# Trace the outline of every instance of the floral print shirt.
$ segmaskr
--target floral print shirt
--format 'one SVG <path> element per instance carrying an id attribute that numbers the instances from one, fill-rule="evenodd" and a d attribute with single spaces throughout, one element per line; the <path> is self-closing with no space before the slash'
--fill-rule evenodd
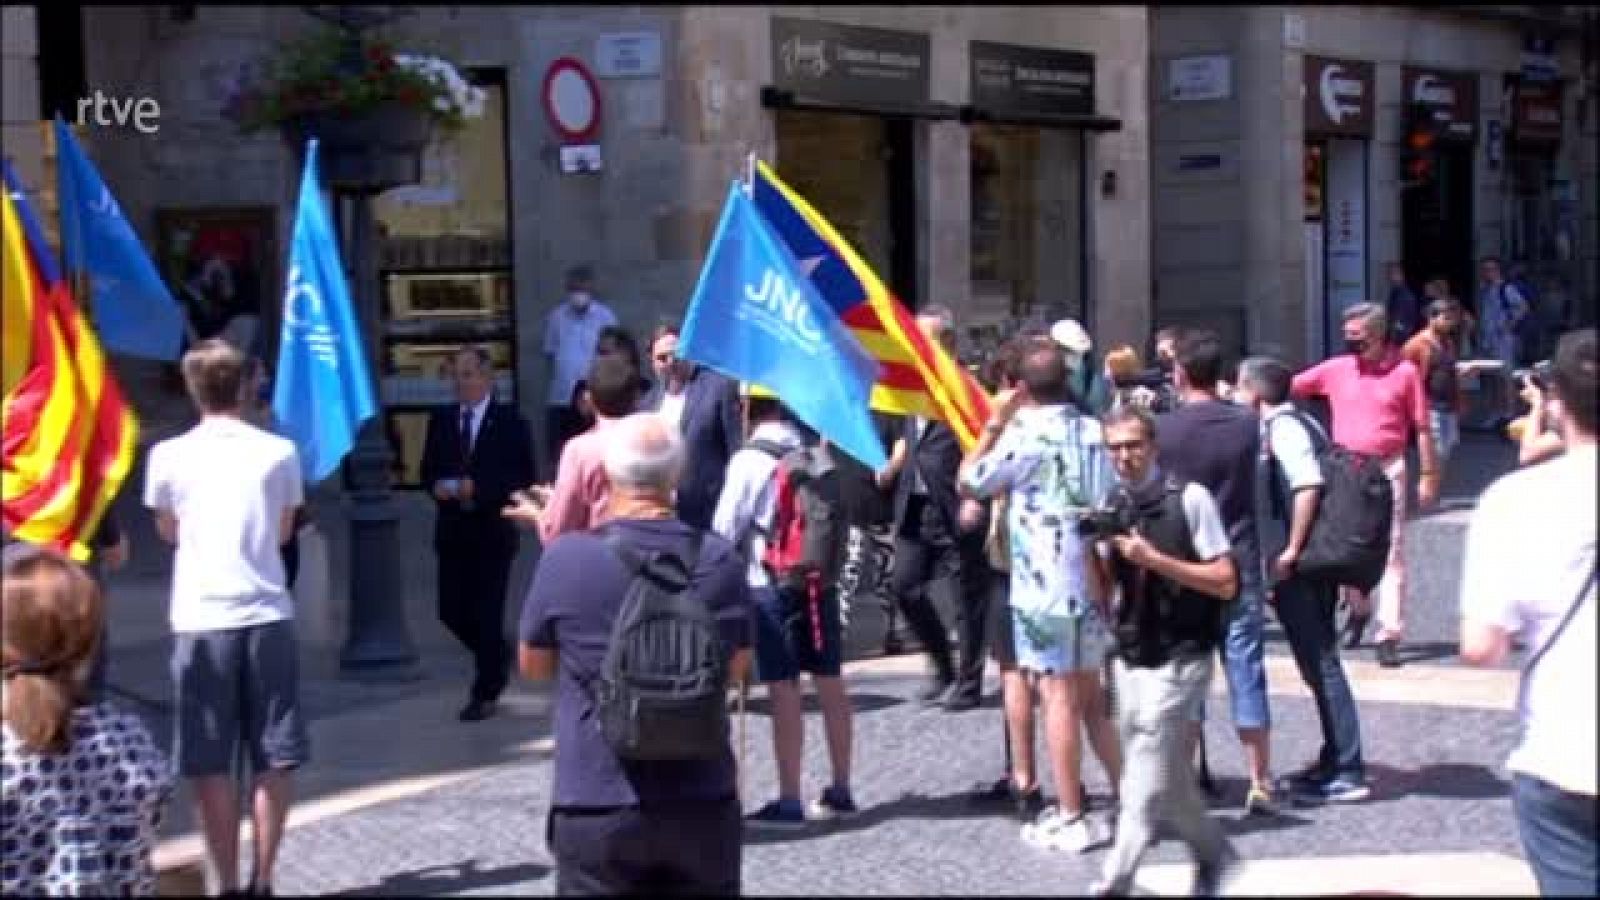
<path id="1" fill-rule="evenodd" d="M 1007 527 L 1010 533 L 1011 607 L 1024 615 L 1081 617 L 1094 612 L 1087 585 L 1086 555 L 1094 550 L 1077 532 L 1077 523 L 1083 512 L 1104 502 L 1115 480 L 1098 421 L 1079 414 L 1067 404 L 1020 409 L 990 453 L 974 463 L 966 475 L 965 488 L 984 499 L 1009 492 Z"/>

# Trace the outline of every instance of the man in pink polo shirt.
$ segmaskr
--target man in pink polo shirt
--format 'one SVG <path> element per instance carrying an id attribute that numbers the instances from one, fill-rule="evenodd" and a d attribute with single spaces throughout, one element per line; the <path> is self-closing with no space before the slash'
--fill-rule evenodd
<path id="1" fill-rule="evenodd" d="M 1421 470 L 1417 497 L 1422 508 L 1430 507 L 1438 496 L 1440 473 L 1429 420 L 1428 399 L 1416 368 L 1387 342 L 1387 317 L 1381 305 L 1362 302 L 1347 309 L 1342 319 L 1346 352 L 1299 374 L 1293 380 L 1292 393 L 1295 398 L 1326 397 L 1331 410 L 1333 441 L 1347 449 L 1380 459 L 1393 489 L 1394 505 L 1391 548 L 1383 577 L 1376 589 L 1377 657 L 1380 664 L 1390 668 L 1400 665 L 1397 646 L 1404 632 L 1403 609 L 1405 582 L 1402 538 L 1407 509 L 1406 447 L 1413 434 L 1417 438 Z M 1351 611 L 1349 646 L 1357 646 L 1374 610 L 1371 596 L 1345 588 L 1345 598 Z"/>
<path id="2" fill-rule="evenodd" d="M 589 396 L 595 412 L 595 424 L 587 431 L 569 440 L 561 452 L 555 484 L 547 489 L 534 488 L 532 496 L 513 497 L 513 503 L 502 512 L 504 516 L 524 526 L 536 526 L 542 543 L 546 546 L 558 536 L 570 532 L 590 530 L 604 520 L 611 487 L 604 471 L 604 456 L 610 428 L 618 420 L 634 412 L 639 397 L 639 376 L 636 365 L 622 354 L 599 354 L 590 365 L 587 381 Z"/>

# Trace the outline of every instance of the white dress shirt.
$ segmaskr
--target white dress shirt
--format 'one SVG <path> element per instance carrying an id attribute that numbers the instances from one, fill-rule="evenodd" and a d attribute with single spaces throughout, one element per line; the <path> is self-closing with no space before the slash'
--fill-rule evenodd
<path id="1" fill-rule="evenodd" d="M 492 395 L 487 393 L 475 406 L 470 408 L 471 414 L 471 429 L 468 437 L 467 446 L 469 450 L 475 447 L 477 438 L 481 431 L 488 407 L 492 399 Z M 462 413 L 469 409 L 463 406 L 458 406 L 455 412 L 457 424 L 461 419 Z"/>

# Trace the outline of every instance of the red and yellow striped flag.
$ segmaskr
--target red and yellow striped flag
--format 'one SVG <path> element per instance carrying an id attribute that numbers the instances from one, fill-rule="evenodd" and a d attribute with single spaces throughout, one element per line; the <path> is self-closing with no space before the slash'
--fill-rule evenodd
<path id="1" fill-rule="evenodd" d="M 870 400 L 873 410 L 945 421 L 950 425 L 964 451 L 973 447 L 990 413 L 990 398 L 967 370 L 950 357 L 943 347 L 928 339 L 916 325 L 915 319 L 831 224 L 763 162 L 757 163 L 752 194 L 760 211 L 809 274 L 819 292 L 882 369 Z"/>
<path id="2" fill-rule="evenodd" d="M 133 465 L 138 424 L 110 370 L 98 340 L 69 291 L 39 233 L 38 226 L 9 173 L 0 209 L 3 245 L 0 249 L 0 284 L 3 288 L 3 418 L 0 430 L 3 463 L 0 480 L 5 531 L 16 539 L 56 548 L 83 562 L 89 557 L 89 541 Z"/>

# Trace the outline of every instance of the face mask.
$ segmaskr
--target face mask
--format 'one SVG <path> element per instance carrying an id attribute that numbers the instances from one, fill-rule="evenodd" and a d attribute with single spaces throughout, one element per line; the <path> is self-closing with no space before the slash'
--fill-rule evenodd
<path id="1" fill-rule="evenodd" d="M 1170 375 L 1174 369 L 1174 362 L 1171 358 L 1165 357 L 1157 357 L 1157 365 L 1158 369 L 1165 374 Z"/>
<path id="2" fill-rule="evenodd" d="M 1367 344 L 1365 340 L 1361 339 L 1354 339 L 1346 338 L 1344 342 L 1345 352 L 1358 356 L 1363 355 L 1367 348 Z"/>
<path id="3" fill-rule="evenodd" d="M 569 299 L 574 308 L 581 311 L 587 308 L 590 305 L 592 297 L 587 292 L 579 291 L 574 291 L 569 294 Z"/>

